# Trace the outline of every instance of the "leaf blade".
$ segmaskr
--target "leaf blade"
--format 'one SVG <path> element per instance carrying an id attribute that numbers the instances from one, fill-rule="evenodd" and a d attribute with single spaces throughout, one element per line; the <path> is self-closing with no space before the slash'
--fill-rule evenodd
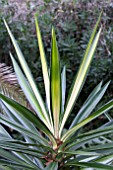
<path id="1" fill-rule="evenodd" d="M 58 168 L 58 163 L 56 162 L 52 162 L 45 168 L 43 169 L 46 170 L 54 170 L 52 169 L 57 170 Z"/>
<path id="2" fill-rule="evenodd" d="M 50 128 L 51 128 L 50 122 L 47 111 L 44 104 L 43 100 L 40 94 L 36 84 L 29 68 L 25 60 L 21 50 L 20 49 L 18 44 L 9 28 L 8 24 L 6 22 L 4 18 L 4 22 L 6 27 L 11 39 L 13 44 L 18 57 L 19 61 L 26 76 L 33 91 L 38 102 L 39 103 L 44 115 L 45 115 L 47 122 Z"/>
<path id="3" fill-rule="evenodd" d="M 101 32 L 101 28 L 98 32 L 95 38 L 94 37 L 95 33 L 94 35 L 95 30 L 94 28 L 94 31 L 90 40 L 85 54 L 82 62 L 79 69 L 77 76 L 75 80 L 72 88 L 70 89 L 72 89 L 71 94 L 68 98 L 68 100 L 65 111 L 64 115 L 60 129 L 60 137 L 62 132 L 62 131 L 66 121 L 72 109 L 75 102 L 76 101 L 79 94 L 83 86 L 84 82 L 85 81 L 88 70 L 93 57 L 93 55 L 95 51 L 99 38 Z M 92 45 L 91 45 L 89 49 L 89 44 L 93 41 Z M 94 38 L 94 42 L 93 40 Z"/>
<path id="4" fill-rule="evenodd" d="M 50 130 L 53 134 L 53 131 L 50 124 L 48 123 L 44 113 L 43 112 L 43 111 L 34 94 L 33 93 L 32 88 L 31 90 L 28 84 L 28 82 L 26 82 L 26 80 L 23 74 L 16 61 L 13 57 L 11 53 L 10 56 L 11 54 L 11 57 L 15 71 L 20 85 L 26 96 L 26 97 L 35 111 L 39 117 Z"/>
<path id="5" fill-rule="evenodd" d="M 99 170 L 101 169 L 102 170 L 109 170 L 113 169 L 113 166 L 109 165 L 101 164 L 102 163 L 90 162 L 75 162 L 77 161 L 73 162 L 75 161 L 68 163 L 65 165 L 68 166 L 66 165 L 70 166 L 68 165 L 73 166 L 77 166 L 91 168 L 95 168 Z"/>
<path id="6" fill-rule="evenodd" d="M 71 129 L 63 136 L 61 140 L 64 141 L 68 139 L 68 137 L 69 137 L 73 134 L 80 128 L 89 122 L 93 120 L 99 116 L 107 111 L 113 107 L 113 100 L 112 100 L 106 104 L 102 107 L 87 118 L 85 119 L 81 122 L 76 125 Z"/>
<path id="7" fill-rule="evenodd" d="M 19 111 L 21 115 L 23 112 L 23 116 L 24 116 L 30 121 L 33 123 L 34 123 L 34 124 L 38 129 L 40 127 L 43 132 L 47 135 L 48 135 L 48 136 L 52 141 L 55 146 L 56 146 L 56 142 L 55 142 L 54 138 L 51 133 L 46 127 L 47 126 L 43 126 L 45 125 L 39 120 L 38 119 L 32 112 L 23 106 L 19 104 L 11 99 L 10 99 L 7 97 L 1 94 L 0 93 L 0 98 L 3 100 L 12 107 L 12 108 L 17 109 L 18 113 Z"/>
<path id="8" fill-rule="evenodd" d="M 58 138 L 59 138 L 59 119 L 61 108 L 61 85 L 60 68 L 59 56 L 58 49 L 56 39 L 55 32 L 53 28 L 52 29 L 52 47 L 51 64 L 51 73 L 50 71 L 51 77 L 51 99 L 52 111 L 54 122 L 55 137 Z"/>
<path id="9" fill-rule="evenodd" d="M 107 89 L 110 82 L 106 83 L 101 89 L 100 87 L 101 83 L 96 87 L 90 95 L 87 100 L 83 105 L 75 118 L 72 123 L 70 127 L 71 128 L 75 125 L 80 122 L 84 119 L 87 118 L 96 106 L 103 96 L 106 90 Z"/>
<path id="10" fill-rule="evenodd" d="M 37 38 L 40 52 L 41 61 L 42 65 L 42 69 L 44 81 L 45 87 L 44 85 L 45 89 L 47 102 L 48 107 L 49 111 L 50 118 L 52 126 L 53 126 L 52 118 L 51 116 L 50 101 L 50 82 L 48 70 L 48 66 L 47 63 L 44 49 L 42 39 L 40 30 L 37 18 L 36 14 L 35 16 L 35 22 L 37 34 Z"/>

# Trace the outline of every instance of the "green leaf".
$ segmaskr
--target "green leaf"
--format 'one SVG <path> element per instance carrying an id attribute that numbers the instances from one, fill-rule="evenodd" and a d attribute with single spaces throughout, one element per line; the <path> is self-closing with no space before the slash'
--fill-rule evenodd
<path id="1" fill-rule="evenodd" d="M 64 113 L 65 102 L 66 92 L 66 68 L 64 65 L 63 70 L 61 75 L 62 87 L 62 106 L 61 111 L 60 118 L 59 127 L 61 124 Z"/>
<path id="2" fill-rule="evenodd" d="M 43 113 L 37 100 L 33 93 L 33 92 L 30 87 L 23 74 L 16 61 L 13 57 L 12 54 L 10 54 L 13 64 L 16 75 L 17 75 L 18 81 L 23 91 L 31 105 L 35 111 L 38 115 L 41 120 L 47 125 L 47 123 L 44 115 L 43 114 Z"/>
<path id="3" fill-rule="evenodd" d="M 13 155 L 14 153 L 14 158 L 17 157 L 21 160 L 27 163 L 30 163 L 31 165 L 35 165 L 28 156 L 27 154 L 27 156 L 23 154 L 14 152 L 10 154 L 12 154 Z M 7 140 L 8 141 L 12 141 L 12 138 L 2 126 L 0 124 L 0 139 L 2 139 L 6 141 Z M 8 156 L 9 151 L 8 154 L 4 149 L 4 155 L 3 152 L 3 151 L 0 150 L 2 152 L 1 154 L 3 158 L 3 155 L 10 159 L 11 158 L 12 160 L 12 157 L 10 156 Z M 5 140 L 4 138 L 5 136 Z M 1 136 L 2 135 L 4 136 Z"/>
<path id="4" fill-rule="evenodd" d="M 45 153 L 41 153 L 40 151 L 33 149 L 28 148 L 30 147 L 25 147 L 19 144 L 9 143 L 11 142 L 7 143 L 9 142 L 0 141 L 0 147 L 3 149 L 11 151 L 16 151 L 18 154 L 18 152 L 21 153 L 33 156 L 39 158 L 40 158 L 45 155 Z"/>
<path id="5" fill-rule="evenodd" d="M 10 168 L 16 168 L 16 170 L 19 169 L 20 170 L 20 169 L 24 170 L 22 169 L 26 170 L 30 169 L 31 170 L 41 170 L 37 165 L 37 168 L 35 168 L 30 165 L 24 165 L 16 163 L 15 162 L 2 159 L 0 159 L 0 165 Z"/>
<path id="6" fill-rule="evenodd" d="M 50 132 L 40 120 L 29 110 L 23 106 L 19 104 L 11 99 L 10 99 L 7 97 L 1 94 L 0 93 L 0 98 L 8 104 L 9 104 L 12 109 L 16 109 L 21 115 L 23 112 L 23 116 L 24 116 L 30 121 L 38 128 L 40 127 L 43 132 L 50 138 L 53 143 L 54 147 L 56 147 L 56 143 L 54 139 L 54 138 Z M 42 140 L 43 140 L 47 141 L 43 138 L 42 136 Z M 41 136 L 40 137 L 41 139 Z"/>
<path id="7" fill-rule="evenodd" d="M 104 163 L 102 164 L 107 164 L 111 162 L 112 160 L 113 162 L 113 154 L 109 154 L 109 152 L 107 156 L 103 156 L 100 158 L 95 159 L 95 162 Z"/>
<path id="8" fill-rule="evenodd" d="M 76 101 L 81 90 L 85 81 L 89 67 L 90 67 L 90 64 L 92 60 L 96 47 L 98 42 L 101 30 L 102 29 L 100 29 L 95 38 L 94 37 L 94 31 L 93 33 L 88 45 L 87 49 L 82 62 L 81 64 L 75 80 L 74 79 L 73 87 L 71 87 L 71 91 L 69 95 L 65 111 L 64 115 L 60 129 L 60 137 L 62 132 L 62 131 L 66 121 L 74 105 L 75 101 Z M 95 40 L 93 41 L 94 40 L 91 41 L 91 39 L 93 39 Z M 92 41 L 94 42 L 91 44 L 91 43 Z M 90 43 L 90 47 L 89 45 Z"/>
<path id="9" fill-rule="evenodd" d="M 110 155 L 99 157 L 101 158 L 94 159 L 94 161 L 100 163 L 107 164 L 111 163 L 112 160 L 113 162 L 113 155 L 110 154 Z M 83 168 L 80 170 L 88 170 L 88 168 Z"/>
<path id="10" fill-rule="evenodd" d="M 0 134 L 4 135 L 6 137 L 11 138 L 7 131 L 0 125 Z"/>
<path id="11" fill-rule="evenodd" d="M 15 170 L 13 169 L 5 166 L 1 166 L 0 164 L 0 170 Z"/>
<path id="12" fill-rule="evenodd" d="M 56 162 L 52 162 L 45 168 L 43 169 L 45 170 L 58 170 L 58 163 Z"/>
<path id="13" fill-rule="evenodd" d="M 28 80 L 31 87 L 34 93 L 37 100 L 40 105 L 40 109 L 41 108 L 43 113 L 46 118 L 46 120 L 49 126 L 49 128 L 51 128 L 50 121 L 48 117 L 48 114 L 43 101 L 38 89 L 33 77 L 29 68 L 20 49 L 18 44 L 10 30 L 5 20 L 4 21 L 5 25 L 9 34 L 15 49 L 20 63 L 24 72 L 26 77 L 27 77 L 27 81 Z"/>
<path id="14" fill-rule="evenodd" d="M 79 135 L 75 137 L 73 137 L 65 142 L 63 144 L 60 149 L 61 149 L 68 144 L 69 145 L 65 148 L 66 150 L 70 149 L 75 150 L 81 147 L 85 144 L 89 142 L 90 140 L 91 142 L 93 138 L 94 139 L 104 135 L 112 133 L 113 129 L 113 126 L 107 126 L 109 127 L 105 127 L 101 129 L 100 128 L 95 130 L 93 130 L 89 132 Z"/>
<path id="15" fill-rule="evenodd" d="M 11 111 L 10 113 L 10 117 L 14 118 L 15 116 L 17 118 L 18 122 L 19 123 L 20 123 L 27 129 L 29 129 L 37 133 L 38 133 L 38 135 L 40 135 L 39 132 L 37 132 L 37 130 L 33 124 L 27 119 L 24 117 L 26 116 L 24 116 L 14 108 L 9 105 L 6 103 L 5 102 L 6 107 Z"/>
<path id="16" fill-rule="evenodd" d="M 82 127 L 96 118 L 107 111 L 113 107 L 113 100 L 110 101 L 110 102 L 106 104 L 97 111 L 95 112 L 87 118 L 82 121 L 76 125 L 66 133 L 65 134 L 62 138 L 62 139 L 60 140 L 65 141 L 70 137 L 79 129 Z"/>
<path id="17" fill-rule="evenodd" d="M 53 125 L 51 114 L 50 103 L 50 82 L 48 70 L 48 66 L 47 63 L 44 49 L 41 35 L 39 26 L 37 18 L 37 15 L 35 15 L 35 21 L 37 33 L 37 37 L 40 53 L 41 61 L 42 65 L 42 69 L 44 81 L 45 87 L 44 85 L 45 89 L 47 102 L 48 107 L 50 116 L 51 124 Z"/>
<path id="18" fill-rule="evenodd" d="M 31 129 L 40 135 L 40 134 L 31 122 L 30 122 L 24 117 L 20 114 L 20 116 L 18 111 L 14 111 L 13 109 L 14 116 L 3 103 L 2 101 L 2 106 L 5 111 L 5 115 L 6 113 L 10 119 L 18 123 L 19 123 L 21 122 L 25 128 Z M 28 163 L 32 164 L 33 163 L 32 160 L 29 159 L 32 159 L 27 156 L 26 158 L 26 155 L 19 153 L 14 153 L 19 156 L 19 158 L 23 160 Z M 32 138 L 32 140 L 27 136 L 24 135 L 24 137 L 25 141 L 31 143 L 31 142 L 35 144 L 36 140 L 35 142 Z M 41 161 L 37 158 L 34 159 L 37 159 L 38 165 L 40 165 L 41 168 L 43 168 Z M 36 146 L 32 148 L 35 148 L 36 150 L 40 150 L 38 149 L 42 150 L 42 147 L 40 148 Z M 10 134 L 6 135 L 6 137 L 10 138 L 8 140 L 12 137 L 8 136 L 10 137 L 7 136 Z M 41 142 L 44 144 L 44 143 L 42 140 Z M 1 135 L 0 133 L 0 137 L 2 137 Z M 7 105 L 6 102 L 5 104 Z M 3 133 L 4 135 L 4 130 Z M 18 120 L 17 118 L 18 116 Z"/>
<path id="19" fill-rule="evenodd" d="M 48 125 L 47 121 L 42 109 L 39 104 L 35 96 L 34 95 L 34 94 L 28 83 L 25 78 L 16 61 L 11 54 L 10 54 L 13 64 L 15 70 L 19 83 L 27 98 L 33 108 L 39 117 L 46 125 L 51 131 L 52 132 L 54 131 L 51 129 L 51 125 L 50 124 Z"/>
<path id="20" fill-rule="evenodd" d="M 38 167 L 34 164 L 34 163 L 30 161 L 30 160 L 29 158 L 29 162 L 25 162 L 23 158 L 22 160 L 21 157 L 17 157 L 20 155 L 18 154 L 17 154 L 14 152 L 10 153 L 10 152 L 5 150 L 1 148 L 0 151 L 0 155 L 1 153 L 2 157 L 13 162 L 18 163 L 24 165 L 28 165 L 29 164 L 35 167 L 34 168 Z M 7 147 L 6 149 L 8 149 Z M 19 151 L 18 150 L 18 152 L 19 152 Z M 23 156 L 24 156 L 24 155 L 23 154 Z"/>
<path id="21" fill-rule="evenodd" d="M 0 144 L 3 145 L 4 143 L 10 146 L 15 148 L 16 146 L 16 148 L 20 146 L 20 148 L 23 147 L 26 149 L 28 146 L 28 150 L 30 148 L 32 152 L 33 149 L 35 153 L 35 150 L 38 154 L 38 152 L 43 154 L 44 152 L 49 150 L 51 152 L 55 153 L 51 147 L 52 146 L 46 146 L 42 144 L 38 144 L 37 142 L 33 143 L 23 142 L 23 141 L 12 139 L 6 138 L 5 139 L 2 135 L 0 139 Z M 36 151 L 36 148 L 34 150 L 34 145 L 36 147 L 36 145 L 38 149 Z M 38 148 L 41 148 L 42 146 L 44 151 L 42 151 Z"/>
<path id="22" fill-rule="evenodd" d="M 90 162 L 79 162 L 73 161 L 71 162 L 66 164 L 66 166 L 76 166 L 83 167 L 92 168 L 96 168 L 96 170 L 101 170 L 99 169 L 104 170 L 112 170 L 113 168 L 113 166 L 109 165 L 101 164 L 102 163 Z"/>
<path id="23" fill-rule="evenodd" d="M 7 106 L 10 111 L 15 110 L 13 111 L 17 111 L 18 114 L 23 117 L 23 116 L 31 122 L 37 127 L 37 126 L 41 126 L 41 130 L 47 134 L 47 130 L 46 132 L 47 129 L 44 125 L 34 114 L 35 113 L 33 113 L 25 107 L 21 105 L 15 101 L 1 94 L 0 93 L 0 97 L 3 101 L 5 105 L 5 102 Z M 32 131 L 32 128 L 31 129 Z"/>
<path id="24" fill-rule="evenodd" d="M 59 138 L 59 119 L 61 108 L 61 84 L 60 67 L 59 56 L 57 44 L 56 39 L 55 32 L 53 28 L 52 29 L 52 47 L 51 64 L 51 73 L 50 71 L 51 79 L 51 98 L 52 110 L 54 122 L 55 137 L 58 138 Z"/>
<path id="25" fill-rule="evenodd" d="M 104 114 L 109 121 L 110 122 L 112 122 L 113 119 L 112 118 L 108 113 L 106 113 Z"/>
<path id="26" fill-rule="evenodd" d="M 102 145 L 96 145 L 95 147 L 95 145 L 85 149 L 85 151 L 95 151 L 96 150 L 98 152 L 102 151 L 100 150 L 104 151 L 106 149 L 113 149 L 113 142 L 109 142 L 111 143 L 100 144 Z"/>
<path id="27" fill-rule="evenodd" d="M 68 151 L 64 151 L 60 152 L 63 154 L 63 153 L 67 155 L 85 155 L 89 156 L 87 155 L 94 156 L 99 156 L 100 154 L 99 153 L 95 151 L 96 152 L 91 152 L 83 150 L 72 151 L 70 150 Z"/>
<path id="28" fill-rule="evenodd" d="M 0 122 L 5 125 L 11 128 L 12 128 L 17 131 L 20 132 L 20 133 L 30 137 L 30 138 L 38 141 L 39 142 L 44 141 L 46 144 L 47 146 L 47 142 L 46 139 L 45 139 L 37 134 L 38 133 L 33 132 L 29 129 L 24 129 L 26 128 L 21 125 L 13 121 L 9 120 L 6 116 L 0 115 Z"/>
<path id="29" fill-rule="evenodd" d="M 26 163 L 19 158 L 15 156 L 17 155 L 13 155 L 15 154 L 8 152 L 10 151 L 3 150 L 5 149 L 0 148 L 0 155 L 2 155 L 2 157 L 3 157 L 14 162 L 15 162 L 25 165 Z"/>
<path id="30" fill-rule="evenodd" d="M 64 111 L 65 102 L 66 88 L 66 67 L 64 65 L 62 73 L 62 115 Z"/>
<path id="31" fill-rule="evenodd" d="M 71 128 L 75 125 L 80 122 L 84 119 L 87 118 L 96 106 L 103 96 L 110 82 L 106 83 L 101 89 L 101 83 L 95 88 L 86 101 L 83 105 L 75 118 L 72 123 L 70 127 Z"/>

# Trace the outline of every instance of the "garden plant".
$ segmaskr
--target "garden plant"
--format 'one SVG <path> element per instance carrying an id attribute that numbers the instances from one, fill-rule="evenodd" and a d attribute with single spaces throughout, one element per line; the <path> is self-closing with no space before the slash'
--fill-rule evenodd
<path id="1" fill-rule="evenodd" d="M 54 28 L 52 28 L 51 57 L 50 68 L 49 70 L 44 50 L 40 31 L 37 19 L 37 16 L 35 16 L 36 29 L 41 60 L 45 91 L 45 98 L 43 99 L 38 88 L 38 86 L 35 82 L 30 70 L 20 49 L 16 40 L 10 30 L 5 20 L 4 22 L 13 44 L 18 58 L 18 63 L 10 51 L 10 56 L 12 61 L 18 82 L 31 107 L 26 107 L 21 104 L 10 97 L 3 94 L 4 92 L 0 93 L 1 104 L 5 114 L 0 114 L 0 169 L 7 170 L 42 170 L 79 169 L 84 170 L 105 169 L 103 170 L 113 169 L 112 160 L 113 162 L 113 142 L 105 136 L 113 132 L 113 128 L 112 119 L 107 123 L 97 129 L 82 133 L 81 130 L 84 126 L 103 114 L 108 115 L 107 111 L 113 107 L 113 99 L 97 109 L 95 109 L 97 105 L 103 96 L 110 82 L 107 82 L 103 87 L 101 81 L 94 89 L 83 104 L 68 128 L 65 126 L 85 82 L 87 75 L 99 38 L 102 27 L 98 31 L 98 27 L 100 20 L 100 16 L 94 28 L 81 64 L 68 93 L 66 91 L 66 69 L 65 65 L 61 70 L 58 48 Z M 5 126 L 16 131 L 22 135 L 22 140 L 12 136 L 7 132 Z M 104 139 L 104 143 L 98 142 L 100 138 Z"/>

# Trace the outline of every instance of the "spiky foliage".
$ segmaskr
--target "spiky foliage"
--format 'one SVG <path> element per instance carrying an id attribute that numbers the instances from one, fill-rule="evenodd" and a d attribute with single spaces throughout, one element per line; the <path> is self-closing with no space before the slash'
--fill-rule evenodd
<path id="1" fill-rule="evenodd" d="M 0 163 L 1 169 L 22 170 L 40 170 L 81 169 L 113 169 L 113 165 L 110 165 L 113 160 L 112 142 L 103 136 L 113 132 L 113 126 L 111 122 L 95 130 L 90 131 L 86 133 L 80 133 L 80 129 L 85 125 L 106 112 L 113 107 L 113 100 L 107 103 L 97 110 L 93 111 L 105 92 L 109 84 L 109 82 L 102 86 L 102 81 L 97 85 L 91 93 L 75 117 L 69 128 L 70 129 L 65 129 L 65 124 L 81 91 L 86 78 L 89 67 L 100 36 L 101 28 L 97 33 L 97 29 L 100 18 L 100 16 L 94 29 L 88 45 L 82 62 L 68 94 L 68 97 L 65 103 L 66 85 L 66 70 L 64 66 L 61 74 L 59 56 L 54 28 L 52 28 L 52 42 L 51 57 L 50 74 L 48 69 L 40 32 L 38 24 L 37 17 L 35 17 L 36 27 L 41 60 L 45 88 L 46 104 L 44 102 L 23 55 L 17 43 L 6 22 L 4 21 L 16 51 L 20 63 L 22 68 L 22 72 L 13 56 L 10 54 L 17 77 L 19 83 L 24 93 L 36 114 L 20 104 L 9 98 L 1 94 L 0 95 L 1 101 L 8 116 L 0 115 L 0 120 L 1 124 L 5 125 L 15 130 L 23 135 L 23 140 L 13 139 L 1 125 L 0 128 Z M 98 140 L 98 144 L 93 146 L 94 145 L 87 145 Z M 100 141 L 104 141 L 102 146 Z"/>
<path id="2" fill-rule="evenodd" d="M 4 63 L 0 63 L 0 93 L 1 93 L 13 99 L 19 103 L 25 106 L 27 106 L 27 99 L 26 101 L 25 96 L 20 87 L 18 83 L 18 81 L 15 73 L 12 67 L 10 66 L 8 66 Z"/>

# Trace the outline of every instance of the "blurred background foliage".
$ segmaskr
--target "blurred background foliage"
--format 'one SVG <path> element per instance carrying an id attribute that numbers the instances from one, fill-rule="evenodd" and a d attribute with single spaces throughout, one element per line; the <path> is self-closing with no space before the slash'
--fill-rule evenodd
<path id="1" fill-rule="evenodd" d="M 42 77 L 40 60 L 38 47 L 37 43 L 35 27 L 34 18 L 34 14 L 38 12 L 38 17 L 39 23 L 43 38 L 44 45 L 46 53 L 48 64 L 50 59 L 51 31 L 51 27 L 54 26 L 56 30 L 58 43 L 60 54 L 61 61 L 62 66 L 66 64 L 67 70 L 67 90 L 68 90 L 78 67 L 87 45 L 90 36 L 93 28 L 101 11 L 103 10 L 103 13 L 100 25 L 103 27 L 97 51 L 96 51 L 88 77 L 85 85 L 74 110 L 69 121 L 73 119 L 78 109 L 79 109 L 91 90 L 102 80 L 105 82 L 111 79 L 111 84 L 106 94 L 103 103 L 108 97 L 111 98 L 113 97 L 113 2 L 109 0 L 0 0 L 0 62 L 4 62 L 8 65 L 11 65 L 11 61 L 9 57 L 9 51 L 14 51 L 14 50 L 10 42 L 10 40 L 3 23 L 2 18 L 3 17 L 6 19 L 10 26 L 12 31 L 16 38 L 32 71 L 41 91 L 42 95 L 44 95 L 43 81 Z M 102 121 L 106 121 L 105 117 L 101 117 Z M 93 125 L 95 126 L 95 121 Z"/>

